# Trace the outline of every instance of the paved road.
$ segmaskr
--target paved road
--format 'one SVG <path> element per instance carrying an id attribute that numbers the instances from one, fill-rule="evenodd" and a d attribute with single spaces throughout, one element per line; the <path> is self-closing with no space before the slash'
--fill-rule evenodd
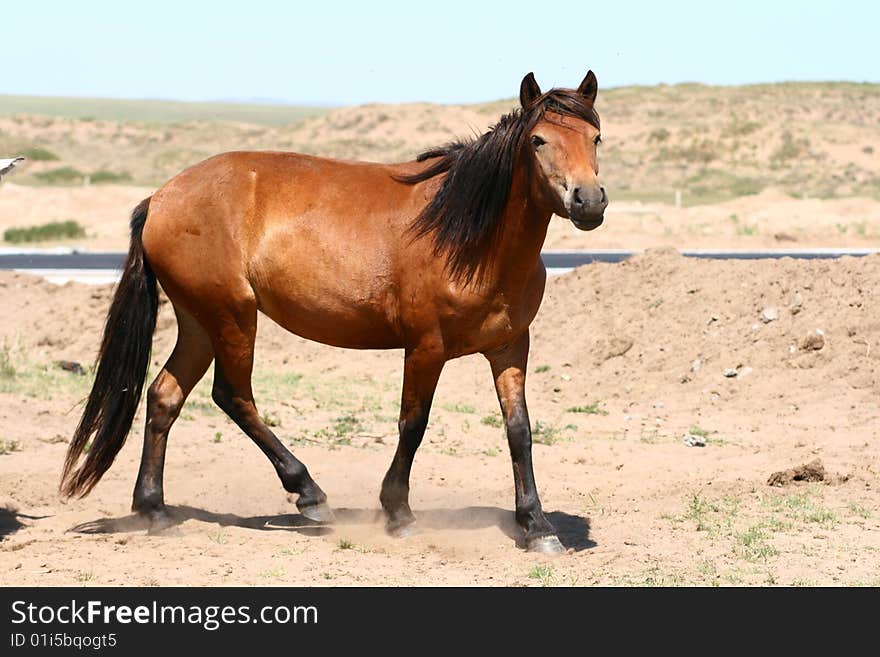
<path id="1" fill-rule="evenodd" d="M 112 252 L 15 252 L 5 248 L 0 254 L 0 269 L 29 270 L 120 270 L 127 254 Z M 722 259 L 743 259 L 750 260 L 789 257 L 803 259 L 837 258 L 843 256 L 862 256 L 879 252 L 880 249 L 827 249 L 742 251 L 706 250 L 685 250 L 680 253 L 687 257 Z M 605 250 L 601 251 L 546 251 L 541 254 L 548 269 L 569 269 L 593 262 L 613 263 L 621 261 L 639 252 L 626 250 Z"/>
<path id="2" fill-rule="evenodd" d="M 880 249 L 858 249 L 819 248 L 799 250 L 790 249 L 782 250 L 739 251 L 719 250 L 682 250 L 681 254 L 686 257 L 728 260 L 734 259 L 743 260 L 776 259 L 787 257 L 799 259 L 823 259 L 850 256 L 858 257 L 880 252 Z M 641 252 L 625 250 L 605 250 L 596 252 L 582 251 L 544 251 L 542 257 L 547 268 L 564 268 L 568 269 L 592 262 L 619 262 Z"/>

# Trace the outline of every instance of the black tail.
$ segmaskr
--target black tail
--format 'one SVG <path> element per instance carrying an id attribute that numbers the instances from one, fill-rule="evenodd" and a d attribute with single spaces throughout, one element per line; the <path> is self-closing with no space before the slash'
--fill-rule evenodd
<path id="1" fill-rule="evenodd" d="M 153 333 L 156 325 L 158 300 L 156 278 L 144 256 L 142 234 L 150 202 L 148 197 L 134 209 L 131 219 L 131 241 L 129 255 L 106 320 L 102 342 L 97 362 L 96 377 L 81 419 L 68 449 L 61 481 L 61 492 L 68 496 L 85 496 L 91 491 L 111 465 L 126 439 L 139 403 L 150 359 Z M 81 455 L 92 440 L 82 463 L 74 470 Z"/>

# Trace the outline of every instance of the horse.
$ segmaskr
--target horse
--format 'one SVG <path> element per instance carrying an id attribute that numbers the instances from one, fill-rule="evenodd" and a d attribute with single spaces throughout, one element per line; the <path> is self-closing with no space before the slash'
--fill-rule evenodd
<path id="1" fill-rule="evenodd" d="M 172 522 L 164 501 L 163 474 L 168 433 L 191 391 L 214 361 L 212 399 L 269 458 L 286 492 L 297 494 L 296 507 L 310 522 L 329 523 L 334 518 L 325 494 L 302 463 L 284 446 L 258 413 L 251 382 L 258 311 L 297 336 L 349 349 L 403 349 L 405 355 L 397 448 L 381 486 L 380 500 L 389 534 L 406 537 L 417 529 L 409 503 L 410 471 L 426 428 L 437 381 L 447 360 L 481 352 L 490 364 L 513 464 L 516 519 L 530 552 L 557 553 L 565 550 L 542 509 L 533 473 L 531 430 L 525 394 L 530 325 L 542 301 L 546 276 L 540 253 L 552 215 L 569 219 L 581 231 L 600 227 L 609 198 L 598 180 L 599 117 L 594 105 L 599 85 L 591 70 L 577 88 L 542 91 L 531 72 L 522 79 L 518 106 L 482 135 L 449 143 L 400 164 L 343 161 L 281 151 L 228 152 L 210 157 L 178 174 L 132 210 L 130 249 L 108 313 L 96 365 L 94 383 L 66 454 L 59 490 L 65 496 L 87 496 L 113 462 L 129 433 L 145 384 L 157 314 L 159 284 L 173 306 L 178 326 L 176 346 L 147 391 L 145 437 L 131 508 L 154 529 Z"/>

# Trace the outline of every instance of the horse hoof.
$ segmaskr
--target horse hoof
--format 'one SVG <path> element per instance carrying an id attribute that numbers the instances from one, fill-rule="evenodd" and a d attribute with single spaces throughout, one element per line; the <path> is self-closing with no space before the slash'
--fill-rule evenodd
<path id="1" fill-rule="evenodd" d="M 309 520 L 317 523 L 326 524 L 331 523 L 335 520 L 335 516 L 328 504 L 322 502 L 317 504 L 302 506 L 297 505 L 301 515 Z"/>
<path id="2" fill-rule="evenodd" d="M 411 522 L 394 527 L 389 526 L 387 529 L 387 533 L 394 538 L 402 539 L 411 537 L 419 534 L 419 530 L 415 522 Z"/>
<path id="3" fill-rule="evenodd" d="M 165 509 L 143 513 L 142 515 L 148 524 L 147 529 L 147 534 L 151 536 L 176 536 L 181 534 L 177 525 L 180 523 Z"/>
<path id="4" fill-rule="evenodd" d="M 527 540 L 527 551 L 532 553 L 549 554 L 564 554 L 566 550 L 557 537 L 552 535 L 546 535 Z"/>

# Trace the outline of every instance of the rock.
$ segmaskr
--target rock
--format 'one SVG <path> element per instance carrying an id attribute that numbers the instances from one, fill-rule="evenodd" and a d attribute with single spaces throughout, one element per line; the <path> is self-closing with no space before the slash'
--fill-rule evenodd
<path id="1" fill-rule="evenodd" d="M 615 336 L 607 340 L 601 339 L 596 343 L 594 364 L 599 365 L 612 358 L 623 356 L 632 348 L 634 343 L 633 339 L 623 336 Z"/>
<path id="2" fill-rule="evenodd" d="M 723 371 L 723 376 L 727 378 L 733 378 L 737 376 L 738 375 L 738 371 L 736 369 L 732 368 L 728 368 Z"/>
<path id="3" fill-rule="evenodd" d="M 706 447 L 706 441 L 704 437 L 699 435 L 691 434 L 686 434 L 683 439 L 684 444 L 689 447 Z"/>
<path id="4" fill-rule="evenodd" d="M 692 361 L 690 369 L 692 373 L 697 373 L 701 370 L 702 362 L 700 358 L 698 358 L 693 361 Z"/>
<path id="5" fill-rule="evenodd" d="M 665 406 L 664 402 L 660 401 L 658 401 L 654 403 L 654 408 L 657 409 L 663 409 Z"/>
<path id="6" fill-rule="evenodd" d="M 765 323 L 769 323 L 778 319 L 779 315 L 778 309 L 775 307 L 767 307 L 762 311 L 761 316 L 761 321 Z"/>
<path id="7" fill-rule="evenodd" d="M 791 299 L 789 306 L 789 310 L 792 315 L 796 315 L 802 310 L 803 301 L 802 297 L 799 292 L 795 292 Z"/>
<path id="8" fill-rule="evenodd" d="M 72 361 L 63 361 L 57 361 L 56 364 L 58 367 L 64 370 L 78 375 L 85 376 L 86 372 L 80 363 Z"/>
<path id="9" fill-rule="evenodd" d="M 799 345 L 800 350 L 805 351 L 817 351 L 822 349 L 825 345 L 824 333 L 821 329 L 817 329 L 810 332 L 800 340 Z"/>
<path id="10" fill-rule="evenodd" d="M 783 486 L 788 485 L 796 481 L 804 481 L 813 482 L 825 480 L 825 469 L 820 459 L 816 459 L 804 465 L 771 474 L 767 483 L 771 486 Z"/>

